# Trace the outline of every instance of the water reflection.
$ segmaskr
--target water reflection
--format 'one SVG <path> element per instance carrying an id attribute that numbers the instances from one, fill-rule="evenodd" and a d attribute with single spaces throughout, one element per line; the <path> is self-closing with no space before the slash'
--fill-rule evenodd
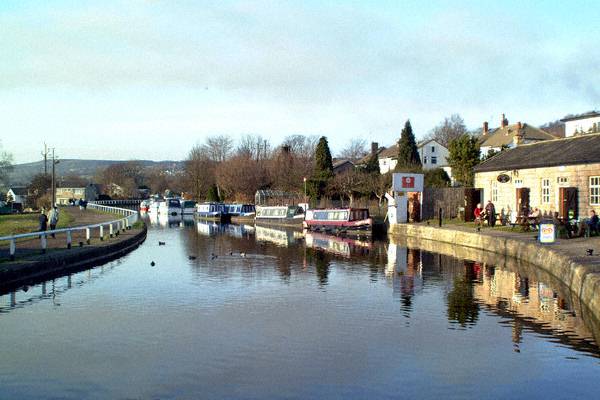
<path id="1" fill-rule="evenodd" d="M 574 297 L 537 269 L 496 259 L 484 253 L 456 253 L 461 249 L 422 242 L 367 242 L 283 229 L 240 224 L 220 225 L 212 221 L 152 219 L 148 239 L 138 250 L 119 262 L 15 291 L 0 296 L 0 322 L 6 345 L 0 349 L 19 365 L 17 374 L 30 374 L 37 379 L 39 360 L 51 361 L 59 349 L 68 353 L 64 362 L 52 366 L 53 380 L 66 382 L 82 366 L 92 369 L 84 385 L 118 386 L 123 371 L 138 371 L 137 387 L 156 389 L 128 393 L 129 379 L 104 398 L 171 398 L 175 392 L 192 399 L 186 388 L 202 386 L 209 398 L 237 398 L 231 387 L 248 389 L 248 398 L 287 397 L 291 398 L 368 397 L 373 387 L 384 388 L 380 397 L 390 398 L 416 381 L 427 383 L 407 392 L 414 397 L 441 397 L 459 387 L 475 398 L 482 383 L 471 378 L 480 372 L 494 376 L 485 392 L 493 393 L 504 384 L 529 385 L 528 378 L 542 380 L 529 365 L 551 368 L 560 378 L 582 364 L 592 376 L 591 362 L 563 360 L 583 354 L 599 356 L 592 334 L 599 329 L 585 322 L 584 312 Z M 29 357 L 27 346 L 11 351 L 22 334 L 35 346 L 35 357 Z M 86 351 L 71 345 L 75 338 L 87 337 Z M 323 382 L 341 382 L 329 392 L 323 393 Z M 0 380 L 13 372 L 0 362 Z M 151 386 L 160 379 L 173 381 L 173 386 Z M 31 381 L 14 379 L 18 387 L 33 387 Z M 271 385 L 263 377 L 278 374 Z M 16 388 L 8 398 L 21 398 Z M 320 388 L 305 393 L 299 387 Z M 341 397 L 340 386 L 351 388 Z M 151 383 L 138 377 L 151 376 Z M 504 391 L 496 397 L 511 397 Z M 73 368 L 72 359 L 82 361 Z M 50 313 L 58 306 L 60 313 Z"/>

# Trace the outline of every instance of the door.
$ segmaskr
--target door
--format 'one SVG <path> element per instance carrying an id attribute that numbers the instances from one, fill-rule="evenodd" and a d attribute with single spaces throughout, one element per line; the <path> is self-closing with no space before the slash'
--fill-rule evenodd
<path id="1" fill-rule="evenodd" d="M 482 202 L 482 189 L 466 188 L 464 191 L 464 203 L 465 211 L 464 209 L 465 222 L 469 222 L 474 221 L 474 210 L 477 204 Z"/>
<path id="2" fill-rule="evenodd" d="M 530 207 L 530 188 L 516 188 L 516 199 L 517 211 L 519 215 L 521 215 L 529 213 Z"/>
<path id="3" fill-rule="evenodd" d="M 560 216 L 564 218 L 574 219 L 578 219 L 578 192 L 577 188 L 571 187 L 563 187 L 559 189 L 560 205 Z"/>

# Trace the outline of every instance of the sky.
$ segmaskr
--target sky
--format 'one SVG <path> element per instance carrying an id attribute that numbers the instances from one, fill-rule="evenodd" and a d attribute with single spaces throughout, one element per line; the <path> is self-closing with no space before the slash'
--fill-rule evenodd
<path id="1" fill-rule="evenodd" d="M 191 147 L 212 135 L 226 134 L 238 139 L 242 134 L 260 134 L 277 146 L 287 134 L 326 135 L 334 154 L 345 148 L 353 137 L 387 146 L 395 143 L 406 120 L 410 119 L 418 140 L 451 113 L 459 113 L 471 130 L 490 120 L 490 128 L 498 125 L 503 112 L 511 123 L 521 121 L 538 125 L 572 114 L 600 108 L 600 27 L 597 1 L 296 1 L 183 1 L 173 0 L 85 1 L 54 1 L 0 0 L 0 138 L 3 149 L 13 154 L 15 163 L 38 161 L 45 142 L 62 158 L 185 160 Z"/>

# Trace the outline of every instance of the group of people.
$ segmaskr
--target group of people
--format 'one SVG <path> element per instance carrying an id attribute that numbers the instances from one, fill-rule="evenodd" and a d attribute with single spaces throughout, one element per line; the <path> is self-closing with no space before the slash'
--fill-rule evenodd
<path id="1" fill-rule="evenodd" d="M 48 227 L 48 223 L 50 226 L 50 230 L 55 230 L 58 223 L 59 217 L 59 211 L 57 206 L 53 206 L 47 216 L 44 208 L 43 207 L 39 216 L 39 232 L 45 232 Z M 55 237 L 54 232 L 50 236 Z"/>
<path id="2" fill-rule="evenodd" d="M 484 210 L 481 203 L 478 203 L 474 211 L 474 215 L 476 224 L 480 226 L 482 225 L 483 221 L 487 221 L 487 222 L 490 227 L 494 227 L 496 222 L 496 214 L 495 207 L 491 200 L 488 201 Z"/>
<path id="3" fill-rule="evenodd" d="M 555 212 L 553 216 L 553 223 L 557 226 L 564 228 L 567 234 L 568 238 L 579 237 L 584 236 L 588 231 L 590 235 L 595 234 L 600 234 L 600 219 L 595 210 L 591 210 L 589 218 L 582 220 L 578 222 L 573 220 L 565 219 L 561 219 L 558 212 Z"/>

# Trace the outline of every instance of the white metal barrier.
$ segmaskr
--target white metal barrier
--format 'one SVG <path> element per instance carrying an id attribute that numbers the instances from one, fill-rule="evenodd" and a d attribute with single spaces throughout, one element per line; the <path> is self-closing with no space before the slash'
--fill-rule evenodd
<path id="1" fill-rule="evenodd" d="M 17 240 L 21 239 L 38 237 L 40 241 L 40 248 L 43 254 L 47 249 L 47 238 L 49 235 L 54 236 L 58 234 L 65 234 L 66 239 L 65 244 L 67 249 L 72 248 L 72 240 L 73 232 L 81 231 L 85 231 L 86 243 L 90 245 L 94 230 L 98 228 L 99 240 L 105 240 L 104 228 L 108 226 L 110 238 L 119 232 L 129 229 L 139 218 L 139 211 L 102 205 L 93 203 L 88 203 L 88 208 L 124 216 L 121 218 L 96 224 L 80 226 L 22 234 L 0 237 L 0 242 L 9 241 L 9 249 L 10 259 L 14 261 L 17 248 Z M 81 241 L 80 245 L 84 244 Z"/>

